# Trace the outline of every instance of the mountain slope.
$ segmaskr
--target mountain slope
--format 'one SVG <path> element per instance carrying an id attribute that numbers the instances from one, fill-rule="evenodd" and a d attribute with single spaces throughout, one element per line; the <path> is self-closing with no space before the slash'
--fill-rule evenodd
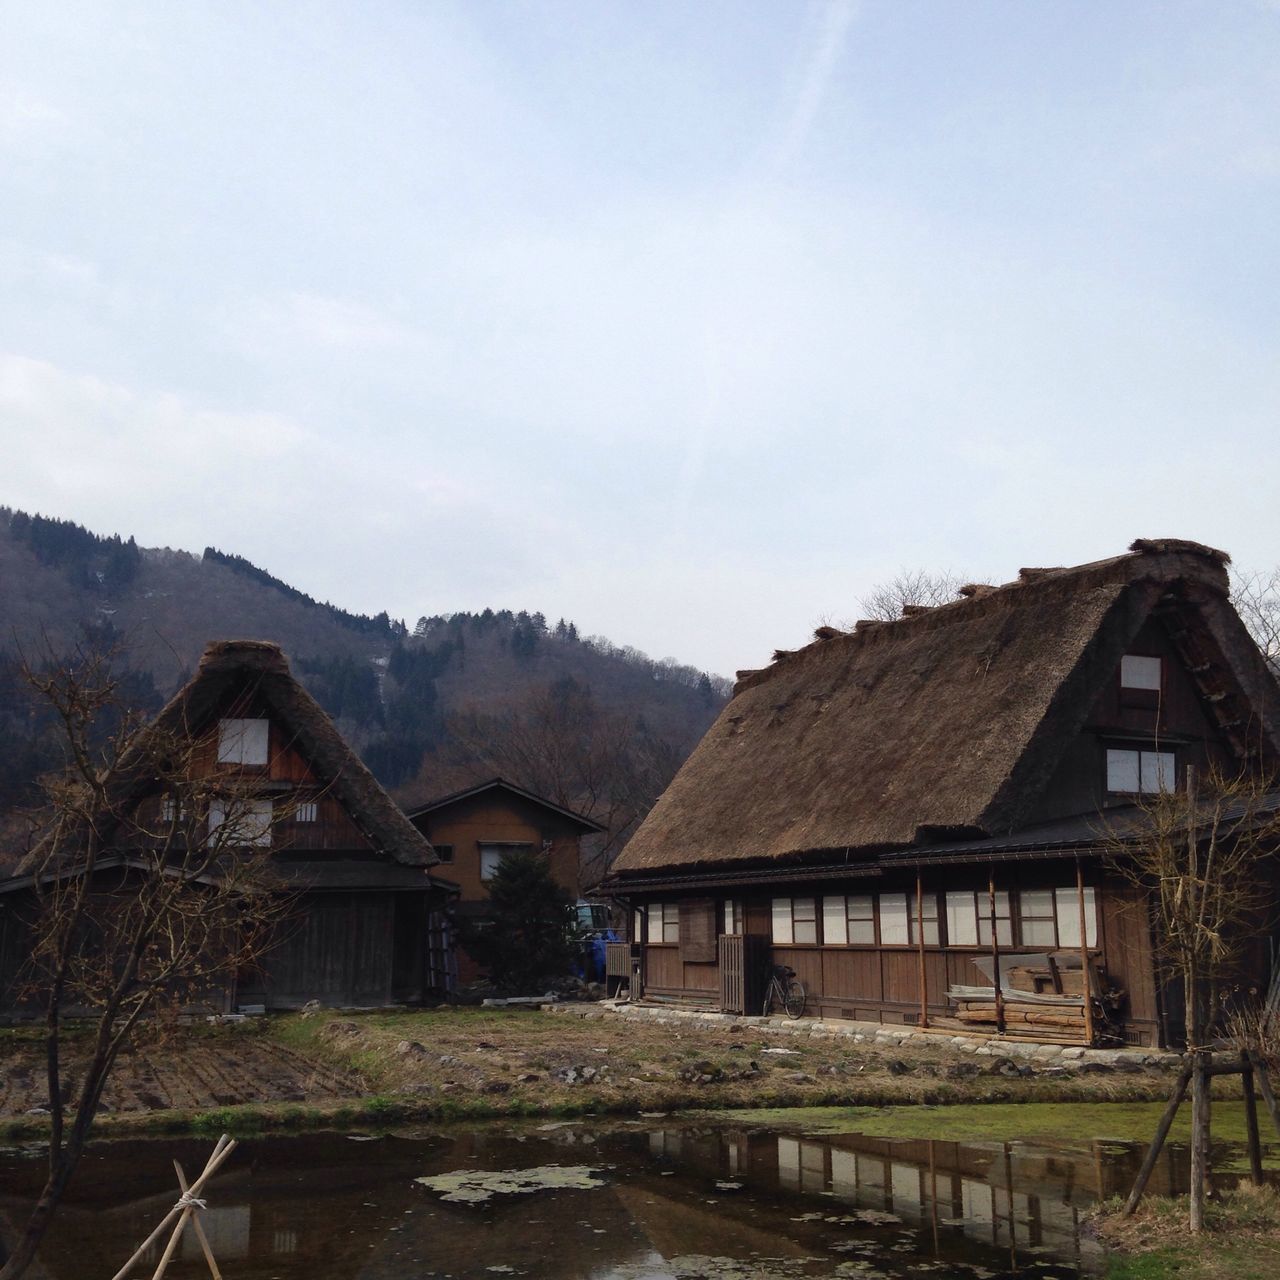
<path id="1" fill-rule="evenodd" d="M 384 783 L 415 800 L 498 770 L 513 771 L 524 759 L 525 784 L 554 785 L 561 803 L 596 804 L 596 786 L 567 775 L 549 777 L 512 743 L 540 720 L 580 743 L 608 739 L 644 756 L 645 768 L 618 768 L 638 795 L 628 809 L 646 806 L 716 716 L 728 693 L 728 681 L 669 662 L 661 663 L 597 637 L 582 639 L 573 623 L 503 610 L 422 617 L 412 631 L 394 619 L 353 614 L 313 599 L 238 556 L 209 548 L 202 554 L 137 547 L 132 539 L 96 535 L 74 524 L 0 509 L 0 810 L 30 796 L 31 777 L 52 759 L 37 743 L 41 730 L 25 715 L 15 656 L 66 655 L 86 640 L 119 645 L 132 701 L 149 712 L 189 676 L 208 641 L 233 637 L 280 642 L 297 672 Z M 574 753 L 548 747 L 559 758 Z"/>

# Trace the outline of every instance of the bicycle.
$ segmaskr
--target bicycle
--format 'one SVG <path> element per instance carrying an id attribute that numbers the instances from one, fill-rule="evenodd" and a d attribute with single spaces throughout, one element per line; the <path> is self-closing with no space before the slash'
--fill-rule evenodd
<path id="1" fill-rule="evenodd" d="M 795 976 L 795 972 L 792 968 L 782 965 L 774 965 L 771 969 L 771 976 L 765 992 L 762 1011 L 762 1016 L 769 1016 L 775 997 L 790 1019 L 799 1019 L 803 1014 L 807 998 L 804 986 Z"/>

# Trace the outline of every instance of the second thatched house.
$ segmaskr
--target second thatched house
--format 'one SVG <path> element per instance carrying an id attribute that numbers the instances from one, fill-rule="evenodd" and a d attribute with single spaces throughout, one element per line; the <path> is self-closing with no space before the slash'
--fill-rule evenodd
<path id="1" fill-rule="evenodd" d="M 155 871 L 155 859 L 219 841 L 247 858 L 262 859 L 291 908 L 273 946 L 226 988 L 205 996 L 219 1009 L 262 1006 L 289 1010 L 312 1000 L 331 1006 L 372 1006 L 418 1002 L 447 995 L 456 974 L 446 908 L 457 898 L 458 887 L 434 874 L 439 856 L 367 769 L 317 702 L 296 680 L 278 644 L 225 640 L 208 645 L 195 674 L 136 738 L 129 765 L 112 785 L 111 803 L 93 817 L 94 838 L 102 847 L 95 860 L 94 881 L 123 900 L 135 895 L 143 871 Z M 40 884 L 78 873 L 79 860 L 49 863 L 36 849 L 0 887 L 0 1012 L 19 1007 L 28 978 L 26 962 Z M 177 749 L 184 770 L 177 789 L 151 763 Z M 218 878 L 216 861 L 206 875 Z"/>
<path id="2" fill-rule="evenodd" d="M 1179 540 L 1139 540 L 1125 556 L 1069 568 L 1023 569 L 1016 583 L 966 586 L 956 602 L 842 633 L 824 627 L 810 646 L 778 655 L 766 670 L 740 672 L 734 697 L 614 864 L 607 888 L 629 907 L 638 993 L 650 1000 L 756 1013 L 769 963 L 790 966 L 805 986 L 809 1014 L 901 1024 L 968 1026 L 1031 1036 L 1152 1046 L 1179 1042 L 1181 1000 L 1159 976 L 1144 897 L 1103 858 L 1108 836 L 1145 796 L 1176 787 L 1211 766 L 1263 774 L 1280 759 L 1280 695 L 1274 678 L 1230 603 L 1224 553 Z M 1266 985 L 1269 938 L 1260 936 L 1250 979 Z"/>

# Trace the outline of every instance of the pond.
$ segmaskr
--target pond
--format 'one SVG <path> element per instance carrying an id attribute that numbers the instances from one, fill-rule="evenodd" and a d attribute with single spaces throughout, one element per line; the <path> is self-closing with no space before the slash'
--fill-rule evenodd
<path id="1" fill-rule="evenodd" d="M 775 1277 L 1074 1277 L 1096 1273 L 1103 1258 L 1080 1222 L 1094 1201 L 1127 1188 L 1142 1150 L 1133 1143 L 1078 1139 L 983 1141 L 916 1137 L 906 1140 L 734 1117 L 699 1123 L 685 1116 L 618 1122 L 593 1119 L 395 1131 L 387 1134 L 313 1134 L 245 1139 L 210 1186 L 203 1223 L 226 1280 L 399 1280 L 410 1277 L 528 1277 L 532 1280 L 771 1280 Z M 184 1139 L 103 1142 L 87 1154 L 40 1259 L 50 1280 L 109 1278 L 175 1200 L 173 1159 L 189 1172 L 202 1168 L 212 1142 Z M 31 1151 L 0 1151 L 0 1236 L 11 1233 L 39 1185 L 43 1165 Z M 1174 1146 L 1154 1178 L 1153 1191 L 1170 1192 L 1187 1177 L 1185 1148 Z M 195 1238 L 188 1232 L 169 1277 L 207 1276 Z M 151 1275 L 160 1254 L 157 1246 L 137 1273 Z M 1024 1107 L 1029 1127 L 1038 1107 Z"/>

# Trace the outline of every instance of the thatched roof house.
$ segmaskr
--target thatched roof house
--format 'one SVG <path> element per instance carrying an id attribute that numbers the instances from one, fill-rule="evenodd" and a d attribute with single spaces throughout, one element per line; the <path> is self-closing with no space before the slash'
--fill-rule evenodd
<path id="1" fill-rule="evenodd" d="M 867 622 L 778 657 L 766 670 L 740 672 L 735 695 L 614 864 L 614 874 L 893 847 L 951 837 L 1006 834 L 1036 818 L 1036 802 L 1134 638 L 1155 611 L 1178 618 L 1182 645 L 1195 650 L 1194 676 L 1220 731 L 1238 753 L 1280 753 L 1280 701 L 1274 680 L 1228 599 L 1227 555 L 1195 543 L 1167 539 L 1135 541 L 1129 554 L 1071 568 L 1023 569 L 1018 580 L 998 587 L 972 586 L 955 603 L 912 612 L 896 622 Z"/>
<path id="2" fill-rule="evenodd" d="M 976 884 L 996 862 L 1022 864 L 1001 872 L 1014 898 L 1000 907 L 1009 946 L 1059 943 L 1073 932 L 1064 919 L 1050 922 L 1041 897 L 1076 885 L 1078 858 L 1097 851 L 1099 814 L 1130 810 L 1140 793 L 1182 784 L 1188 771 L 1215 765 L 1272 771 L 1280 757 L 1280 688 L 1230 602 L 1226 554 L 1193 542 L 1142 538 L 1125 555 L 1072 567 L 1023 569 L 1014 583 L 968 585 L 953 604 L 908 610 L 895 622 L 861 622 L 848 634 L 826 626 L 801 650 L 777 653 L 768 669 L 740 672 L 734 696 L 615 862 L 607 888 L 637 907 L 651 994 L 712 998 L 716 937 L 758 935 L 787 943 L 786 962 L 807 972 L 818 1009 L 904 1019 L 893 1007 L 911 1001 L 925 1018 L 930 1003 L 946 1012 L 945 992 L 958 978 L 948 934 L 977 946 Z M 917 998 L 915 978 L 892 977 L 893 948 L 909 940 L 940 965 L 926 1001 Z M 904 932 L 895 924 L 921 867 L 938 867 L 920 919 Z M 1155 1027 L 1155 979 L 1148 970 L 1141 1002 L 1128 975 L 1133 1018 Z M 1102 932 L 1115 895 L 1102 899 L 1103 872 L 1093 865 L 1088 890 Z"/>
<path id="3" fill-rule="evenodd" d="M 95 874 L 115 873 L 119 889 L 146 866 L 133 844 L 164 818 L 166 777 L 200 778 L 207 784 L 206 808 L 192 807 L 198 838 L 207 840 L 219 819 L 219 788 L 225 788 L 252 820 L 245 843 L 262 847 L 279 879 L 300 896 L 286 935 L 256 974 L 247 975 L 226 1001 L 292 1008 L 314 998 L 334 1005 L 374 1005 L 415 1000 L 445 991 L 454 970 L 443 909 L 458 887 L 430 872 L 440 861 L 429 843 L 364 765 L 317 702 L 294 677 L 278 644 L 240 640 L 210 643 L 193 676 L 137 736 L 116 770 L 105 807 L 91 822 L 100 848 Z M 76 868 L 53 864 L 39 844 L 0 889 L 0 993 L 22 954 L 21 903 L 37 870 L 44 879 Z"/>

